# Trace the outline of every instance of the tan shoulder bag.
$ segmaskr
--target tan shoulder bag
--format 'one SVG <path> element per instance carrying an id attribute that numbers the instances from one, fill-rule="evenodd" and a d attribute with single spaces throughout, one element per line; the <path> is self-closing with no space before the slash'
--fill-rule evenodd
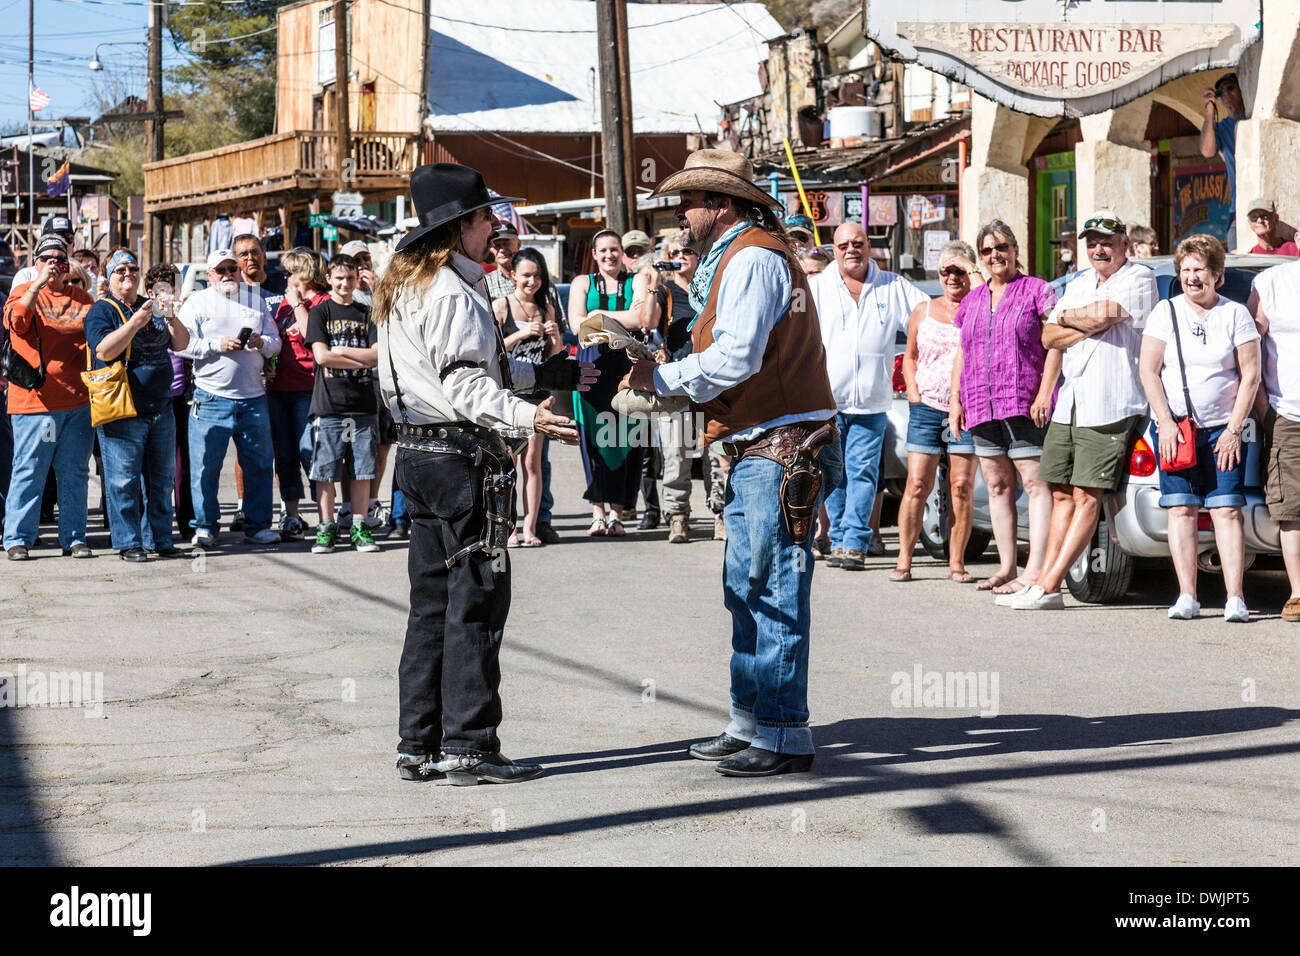
<path id="1" fill-rule="evenodd" d="M 99 369 L 92 369 L 93 360 L 92 351 L 88 343 L 86 349 L 87 371 L 80 373 L 89 393 L 92 427 L 137 416 L 130 388 L 127 370 L 131 349 L 129 341 L 124 357 Z M 120 306 L 113 299 L 107 299 L 119 313 L 125 326 L 127 319 Z"/>

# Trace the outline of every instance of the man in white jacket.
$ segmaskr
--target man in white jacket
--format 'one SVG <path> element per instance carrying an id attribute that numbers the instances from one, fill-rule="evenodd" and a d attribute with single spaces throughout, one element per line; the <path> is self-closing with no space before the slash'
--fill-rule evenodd
<path id="1" fill-rule="evenodd" d="M 833 236 L 835 264 L 811 279 L 810 285 L 821 328 L 843 450 L 846 481 L 827 497 L 832 553 L 826 564 L 849 570 L 863 570 L 872 534 L 870 519 L 879 483 L 881 456 L 887 413 L 893 398 L 892 377 L 897 335 L 905 334 L 912 309 L 927 298 L 922 291 L 899 275 L 882 270 L 870 260 L 868 236 L 858 223 L 841 224 Z"/>

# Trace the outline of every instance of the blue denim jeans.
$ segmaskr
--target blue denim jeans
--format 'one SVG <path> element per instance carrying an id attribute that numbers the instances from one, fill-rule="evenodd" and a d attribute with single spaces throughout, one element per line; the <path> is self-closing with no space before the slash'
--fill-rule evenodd
<path id="1" fill-rule="evenodd" d="M 113 548 L 120 551 L 149 546 L 156 550 L 164 550 L 174 545 L 172 530 L 175 468 L 175 424 L 170 403 L 154 415 L 137 416 L 103 425 L 98 429 L 103 463 L 107 507 Z"/>
<path id="2" fill-rule="evenodd" d="M 395 526 L 404 526 L 410 528 L 411 520 L 404 494 L 400 488 L 394 487 L 392 493 L 392 521 Z"/>
<path id="3" fill-rule="evenodd" d="M 304 497 L 303 475 L 310 472 L 313 449 L 311 424 L 309 414 L 312 391 L 277 391 L 271 390 L 266 393 L 275 463 L 275 473 L 278 480 L 281 500 L 288 502 L 297 502 Z"/>
<path id="4" fill-rule="evenodd" d="M 195 509 L 194 529 L 216 533 L 220 521 L 219 482 L 228 444 L 234 439 L 238 461 L 244 475 L 244 496 L 245 534 L 268 529 L 272 518 L 273 452 L 266 398 L 232 399 L 219 397 L 197 388 L 194 394 L 189 432 L 192 495 Z"/>
<path id="5" fill-rule="evenodd" d="M 10 416 L 13 432 L 13 464 L 8 496 L 3 544 L 5 549 L 20 545 L 32 547 L 39 529 L 41 500 L 48 472 L 53 465 L 58 487 L 59 544 L 65 549 L 86 541 L 87 502 L 89 463 L 93 441 L 89 405 L 77 409 L 40 413 L 14 414 Z"/>
<path id="6" fill-rule="evenodd" d="M 0 529 L 4 528 L 5 504 L 9 488 L 13 457 L 13 433 L 7 410 L 7 390 L 0 390 Z"/>
<path id="7" fill-rule="evenodd" d="M 549 458 L 549 438 L 544 438 L 542 445 L 542 463 L 541 467 L 542 485 L 542 490 L 539 508 L 539 523 L 547 524 L 551 523 L 554 500 L 551 490 L 551 464 Z"/>
<path id="8" fill-rule="evenodd" d="M 870 520 L 879 483 L 883 442 L 887 417 L 886 413 L 851 415 L 841 413 L 835 416 L 840 435 L 846 481 L 826 498 L 829 519 L 832 547 L 866 552 L 871 540 Z"/>
<path id="9" fill-rule="evenodd" d="M 814 564 L 810 542 L 796 543 L 785 527 L 780 508 L 781 465 L 752 455 L 732 465 L 722 513 L 727 536 L 724 566 L 724 604 L 732 615 L 731 704 L 728 734 L 762 749 L 789 754 L 813 754 L 807 699 L 811 587 Z M 840 480 L 840 451 L 834 446 L 823 451 L 824 489 Z"/>

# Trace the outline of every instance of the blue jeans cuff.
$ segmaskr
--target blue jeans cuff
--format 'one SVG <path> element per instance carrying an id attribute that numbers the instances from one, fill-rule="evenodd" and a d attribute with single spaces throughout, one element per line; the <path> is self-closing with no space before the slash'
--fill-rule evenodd
<path id="1" fill-rule="evenodd" d="M 725 731 L 731 737 L 748 742 L 753 742 L 756 726 L 753 713 L 732 703 L 730 710 L 730 721 Z"/>
<path id="2" fill-rule="evenodd" d="M 814 750 L 811 731 L 807 724 L 785 724 L 779 725 L 759 723 L 751 740 L 751 746 L 783 754 L 813 754 Z"/>

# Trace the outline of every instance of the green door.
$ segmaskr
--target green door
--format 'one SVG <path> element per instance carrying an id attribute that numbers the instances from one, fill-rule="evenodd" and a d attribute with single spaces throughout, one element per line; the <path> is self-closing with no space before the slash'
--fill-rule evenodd
<path id="1" fill-rule="evenodd" d="M 1058 246 L 1051 244 L 1050 240 L 1058 236 L 1062 230 L 1065 220 L 1075 218 L 1075 155 L 1073 150 L 1039 157 L 1037 162 L 1035 231 L 1037 240 L 1034 252 L 1033 274 L 1050 279 L 1056 276 Z"/>

